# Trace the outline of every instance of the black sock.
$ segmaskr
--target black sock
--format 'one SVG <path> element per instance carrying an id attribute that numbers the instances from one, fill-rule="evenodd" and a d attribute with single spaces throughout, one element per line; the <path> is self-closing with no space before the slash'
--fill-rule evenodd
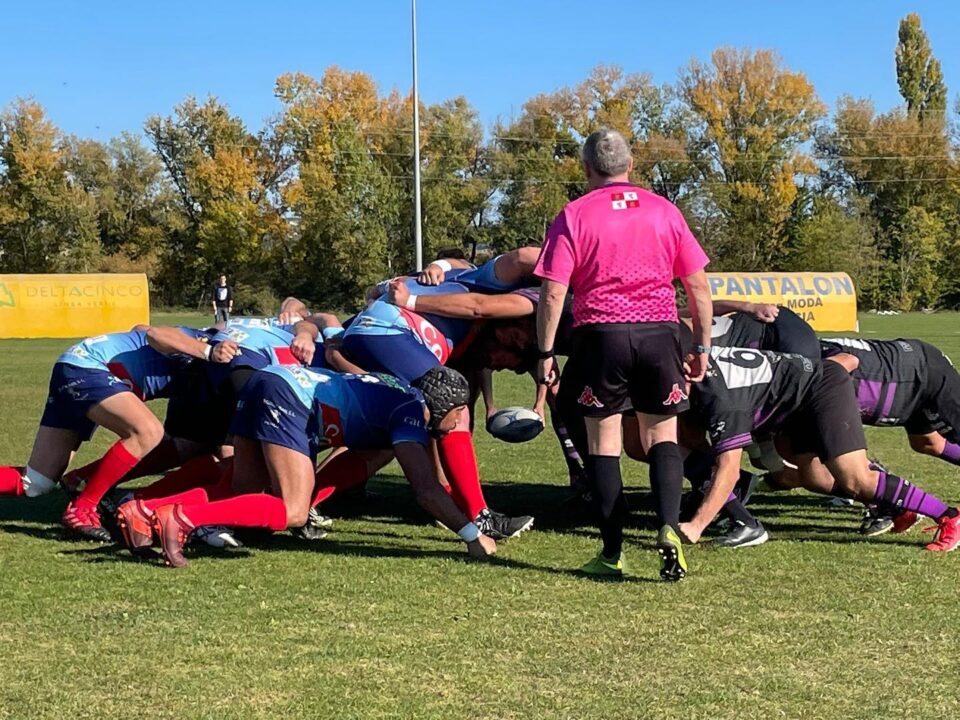
<path id="1" fill-rule="evenodd" d="M 679 446 L 673 442 L 660 442 L 651 447 L 648 454 L 650 466 L 650 479 L 657 505 L 657 514 L 658 526 L 668 525 L 678 532 L 683 475 L 683 462 Z"/>
<path id="2" fill-rule="evenodd" d="M 723 506 L 723 510 L 735 521 L 737 521 L 749 527 L 755 527 L 758 522 L 754 516 L 744 507 L 739 499 L 734 498 L 730 500 Z"/>
<path id="3" fill-rule="evenodd" d="M 626 519 L 627 509 L 623 491 L 619 457 L 599 456 L 590 455 L 587 459 L 586 468 L 593 489 L 594 501 L 599 517 L 598 523 L 603 544 L 602 555 L 608 559 L 616 557 L 622 551 L 623 527 Z"/>

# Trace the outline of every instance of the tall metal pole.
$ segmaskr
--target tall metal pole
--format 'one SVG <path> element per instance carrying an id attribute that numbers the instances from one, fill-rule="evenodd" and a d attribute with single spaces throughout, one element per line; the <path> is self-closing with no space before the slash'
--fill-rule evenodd
<path id="1" fill-rule="evenodd" d="M 416 0 L 411 0 L 412 59 L 413 85 L 412 95 L 413 105 L 414 151 L 414 230 L 416 269 L 420 271 L 423 267 L 423 258 L 421 214 L 420 139 L 418 76 L 416 14 Z"/>

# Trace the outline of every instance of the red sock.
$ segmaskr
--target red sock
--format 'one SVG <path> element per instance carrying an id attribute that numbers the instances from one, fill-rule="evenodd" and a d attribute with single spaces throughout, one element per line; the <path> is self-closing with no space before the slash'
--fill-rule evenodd
<path id="1" fill-rule="evenodd" d="M 150 511 L 154 511 L 159 507 L 176 503 L 186 504 L 202 504 L 208 502 L 207 494 L 203 488 L 194 488 L 183 492 L 160 498 L 143 499 L 142 504 L 144 508 Z"/>
<path id="2" fill-rule="evenodd" d="M 334 494 L 337 488 L 330 486 L 317 489 L 315 486 L 314 495 L 311 501 L 311 508 L 315 508 Z"/>
<path id="3" fill-rule="evenodd" d="M 344 491 L 362 484 L 368 479 L 367 472 L 367 462 L 357 454 L 348 451 L 337 456 L 318 471 L 316 475 L 314 495 L 312 502 L 312 508 L 326 499 L 336 491 Z"/>
<path id="4" fill-rule="evenodd" d="M 478 469 L 471 435 L 467 430 L 451 432 L 437 441 L 441 463 L 449 483 L 451 496 L 457 505 L 471 520 L 487 507 L 481 488 Z"/>
<path id="5" fill-rule="evenodd" d="M 119 440 L 108 450 L 102 458 L 76 471 L 81 477 L 86 478 L 87 483 L 84 489 L 76 501 L 76 505 L 86 505 L 94 508 L 109 490 L 113 487 L 139 462 L 139 458 L 131 454 Z"/>
<path id="6" fill-rule="evenodd" d="M 23 494 L 22 476 L 23 468 L 6 466 L 0 466 L 0 495 L 9 495 L 18 496 Z"/>
<path id="7" fill-rule="evenodd" d="M 203 504 L 182 505 L 181 512 L 195 527 L 217 525 L 244 527 L 260 527 L 278 531 L 286 530 L 287 524 L 286 509 L 282 499 L 271 495 L 261 493 L 242 495 L 227 499 Z"/>
<path id="8" fill-rule="evenodd" d="M 136 491 L 136 497 L 143 499 L 152 499 L 165 497 L 194 488 L 216 483 L 220 477 L 219 463 L 214 456 L 208 454 L 187 461 L 182 467 L 167 474 L 150 485 Z"/>

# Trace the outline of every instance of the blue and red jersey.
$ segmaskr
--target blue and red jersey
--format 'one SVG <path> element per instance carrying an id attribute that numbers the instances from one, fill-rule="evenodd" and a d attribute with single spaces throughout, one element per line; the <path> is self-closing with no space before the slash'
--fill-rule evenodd
<path id="1" fill-rule="evenodd" d="M 364 375 L 342 374 L 322 369 L 311 369 L 295 366 L 272 366 L 264 369 L 263 373 L 275 375 L 291 388 L 304 410 L 309 413 L 312 444 L 321 447 L 348 447 L 354 449 L 386 449 L 401 443 L 411 442 L 426 445 L 429 439 L 426 427 L 422 395 L 414 388 L 392 376 L 371 374 Z"/>
<path id="2" fill-rule="evenodd" d="M 57 362 L 84 369 L 108 372 L 128 384 L 131 390 L 143 400 L 165 397 L 175 376 L 188 364 L 189 358 L 176 355 L 167 356 L 159 352 L 148 344 L 146 331 L 135 330 L 123 333 L 112 333 L 88 338 L 73 346 L 58 357 Z M 202 337 L 202 331 L 181 327 L 177 329 L 193 337 Z"/>
<path id="3" fill-rule="evenodd" d="M 429 313 L 421 313 L 398 307 L 380 298 L 354 317 L 344 335 L 359 335 L 382 336 L 410 334 L 436 357 L 440 363 L 445 363 L 458 346 L 472 336 L 473 320 L 445 317 Z M 414 277 L 403 279 L 413 294 L 422 295 L 436 295 L 465 293 L 470 291 L 464 285 L 448 280 L 436 286 L 420 285 Z"/>
<path id="4" fill-rule="evenodd" d="M 241 353 L 228 364 L 229 367 L 250 367 L 258 370 L 271 365 L 294 365 L 299 364 L 289 348 L 294 338 L 292 325 L 284 325 L 274 318 L 237 318 L 229 321 L 224 329 L 214 336 L 210 343 L 232 340 L 240 346 Z"/>

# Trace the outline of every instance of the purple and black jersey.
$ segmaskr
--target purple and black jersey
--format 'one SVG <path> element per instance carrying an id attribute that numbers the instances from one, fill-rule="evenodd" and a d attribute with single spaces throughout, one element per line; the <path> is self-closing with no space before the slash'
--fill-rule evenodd
<path id="1" fill-rule="evenodd" d="M 713 346 L 758 349 L 767 349 L 764 344 L 768 325 L 743 312 L 738 312 L 728 315 L 714 316 L 711 330 L 711 342 Z"/>
<path id="2" fill-rule="evenodd" d="M 766 436 L 776 432 L 790 415 L 802 408 L 822 374 L 821 365 L 803 356 L 750 349 L 713 347 L 710 356 L 709 367 L 703 381 L 692 387 L 692 410 L 709 432 L 714 451 L 719 453 L 747 446 L 753 441 L 753 435 Z"/>
<path id="3" fill-rule="evenodd" d="M 841 353 L 853 354 L 859 361 L 859 367 L 850 374 L 855 386 L 862 422 L 867 425 L 888 426 L 901 426 L 921 408 L 927 395 L 928 375 L 928 365 L 923 342 L 912 339 L 901 339 L 884 341 L 855 338 L 830 338 L 821 341 L 821 351 L 824 358 Z"/>
<path id="4" fill-rule="evenodd" d="M 739 312 L 728 315 L 714 317 L 711 332 L 711 344 L 715 346 L 748 348 L 774 351 L 783 353 L 798 354 L 816 360 L 820 360 L 820 349 L 818 340 L 812 328 L 801 318 L 788 308 L 780 307 L 777 318 L 771 323 L 761 322 L 746 312 Z"/>

